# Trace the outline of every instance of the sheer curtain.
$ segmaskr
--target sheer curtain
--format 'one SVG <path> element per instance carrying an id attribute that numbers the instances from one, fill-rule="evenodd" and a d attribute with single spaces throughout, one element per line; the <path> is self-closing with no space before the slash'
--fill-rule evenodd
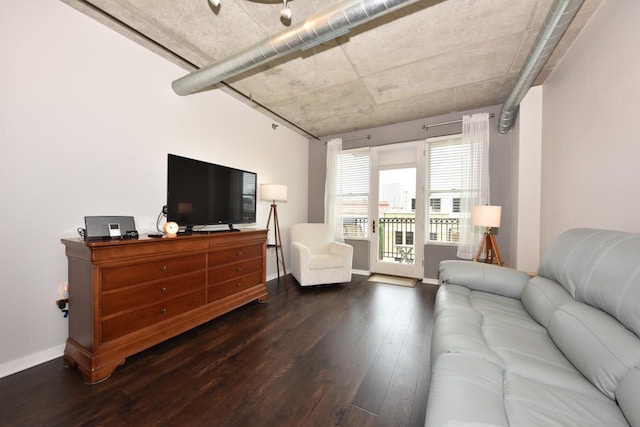
<path id="1" fill-rule="evenodd" d="M 337 190 L 340 184 L 338 181 L 338 157 L 342 150 L 342 139 L 338 138 L 328 141 L 327 146 L 326 172 L 325 191 L 324 210 L 325 208 L 324 222 L 330 225 L 334 231 L 334 241 L 343 242 L 342 219 L 342 201 Z"/>
<path id="2" fill-rule="evenodd" d="M 472 226 L 471 213 L 474 206 L 489 204 L 490 197 L 489 188 L 489 113 L 480 113 L 469 116 L 463 116 L 463 132 L 462 179 L 460 209 L 460 233 L 457 256 L 463 259 L 473 259 L 485 230 Z"/>

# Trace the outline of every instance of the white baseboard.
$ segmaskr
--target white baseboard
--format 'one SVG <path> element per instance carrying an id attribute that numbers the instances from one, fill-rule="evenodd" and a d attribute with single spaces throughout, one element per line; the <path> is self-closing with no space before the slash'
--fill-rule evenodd
<path id="1" fill-rule="evenodd" d="M 427 278 L 423 278 L 423 280 L 422 282 L 426 284 L 439 285 L 440 283 L 441 282 L 437 279 Z"/>
<path id="2" fill-rule="evenodd" d="M 49 361 L 62 356 L 64 352 L 65 344 L 57 346 L 8 362 L 4 363 L 0 365 L 0 379 L 5 377 L 30 368 Z"/>
<path id="3" fill-rule="evenodd" d="M 370 275 L 370 271 L 366 270 L 362 270 L 352 269 L 352 274 L 362 275 L 364 276 L 368 276 Z"/>

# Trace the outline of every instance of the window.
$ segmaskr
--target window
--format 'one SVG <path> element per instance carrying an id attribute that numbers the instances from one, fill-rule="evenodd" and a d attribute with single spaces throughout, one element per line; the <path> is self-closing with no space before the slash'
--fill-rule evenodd
<path id="1" fill-rule="evenodd" d="M 403 232 L 401 231 L 395 231 L 395 244 L 398 245 L 402 245 L 403 243 Z"/>
<path id="2" fill-rule="evenodd" d="M 460 198 L 458 197 L 453 199 L 453 213 L 460 213 Z"/>
<path id="3" fill-rule="evenodd" d="M 427 180 L 426 187 L 426 194 L 429 205 L 427 222 L 428 226 L 428 243 L 454 243 L 458 242 L 462 175 L 462 135 L 457 135 L 428 139 L 426 143 Z"/>
<path id="4" fill-rule="evenodd" d="M 368 216 L 370 163 L 369 148 L 364 149 L 344 150 L 338 157 L 337 198 L 341 200 L 343 224 L 343 234 L 344 238 L 368 238 Z"/>
<path id="5" fill-rule="evenodd" d="M 409 245 L 414 245 L 414 232 L 412 231 L 407 231 L 406 234 L 406 244 Z"/>

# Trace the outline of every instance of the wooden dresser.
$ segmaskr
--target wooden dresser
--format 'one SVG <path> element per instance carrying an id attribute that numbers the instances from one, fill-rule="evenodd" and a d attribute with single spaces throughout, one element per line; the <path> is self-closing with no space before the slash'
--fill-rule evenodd
<path id="1" fill-rule="evenodd" d="M 204 234 L 159 239 L 143 237 L 137 240 L 85 241 L 78 239 L 62 239 L 68 260 L 69 322 L 69 333 L 64 354 L 65 367 L 77 365 L 87 383 L 95 383 L 105 379 L 130 356 L 254 300 L 265 302 L 268 298 L 266 284 L 266 230 L 244 230 L 239 232 Z"/>

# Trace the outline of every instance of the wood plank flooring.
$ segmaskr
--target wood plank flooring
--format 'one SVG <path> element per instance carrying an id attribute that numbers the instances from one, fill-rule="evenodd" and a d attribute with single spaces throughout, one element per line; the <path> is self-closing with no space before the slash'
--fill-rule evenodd
<path id="1" fill-rule="evenodd" d="M 430 339 L 436 286 L 419 283 L 413 288 L 369 282 L 365 276 L 354 275 L 351 284 L 301 288 L 290 275 L 290 290 L 285 293 L 283 280 L 269 282 L 269 303 L 252 303 L 130 358 L 105 381 L 94 386 L 85 385 L 77 368 L 64 369 L 60 358 L 0 380 L 3 426 L 149 425 L 156 426 L 356 426 L 424 426 L 429 376 Z"/>

